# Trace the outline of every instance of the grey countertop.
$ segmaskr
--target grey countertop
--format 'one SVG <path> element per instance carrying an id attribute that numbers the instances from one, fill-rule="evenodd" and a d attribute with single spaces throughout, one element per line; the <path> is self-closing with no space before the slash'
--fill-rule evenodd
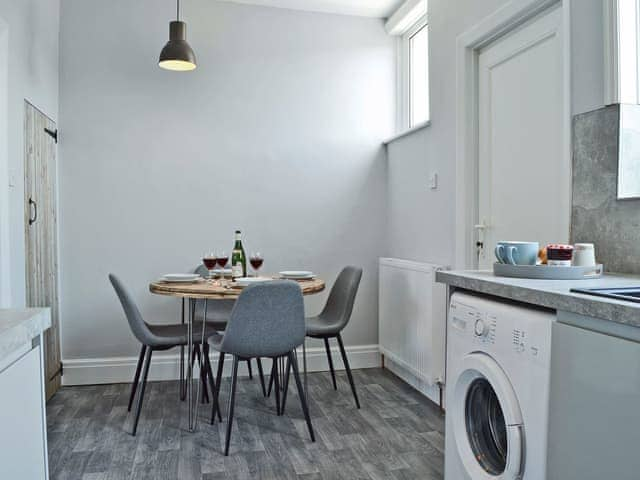
<path id="1" fill-rule="evenodd" d="M 0 309 L 0 368 L 18 352 L 31 348 L 32 340 L 38 336 L 51 326 L 50 308 L 26 308 L 24 309 Z"/>
<path id="2" fill-rule="evenodd" d="M 436 281 L 455 287 L 561 311 L 569 312 L 632 326 L 640 327 L 640 303 L 598 297 L 570 292 L 571 288 L 607 288 L 640 286 L 640 277 L 635 276 L 607 274 L 600 278 L 588 280 L 542 280 L 500 277 L 496 277 L 492 271 L 437 271 Z"/>

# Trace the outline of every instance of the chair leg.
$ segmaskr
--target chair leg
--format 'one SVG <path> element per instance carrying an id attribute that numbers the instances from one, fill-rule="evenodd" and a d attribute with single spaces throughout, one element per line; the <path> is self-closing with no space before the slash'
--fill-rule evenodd
<path id="1" fill-rule="evenodd" d="M 219 395 L 221 386 L 223 367 L 225 356 L 225 352 L 220 352 L 218 362 L 218 366 L 215 385 L 216 387 L 213 392 L 212 407 L 212 411 L 210 423 L 213 425 L 215 420 L 216 410 L 220 422 L 222 421 L 221 418 L 219 406 Z"/>
<path id="2" fill-rule="evenodd" d="M 293 371 L 297 389 L 301 404 L 312 442 L 315 442 L 315 437 L 311 421 L 305 392 L 303 390 L 302 381 L 301 383 L 297 359 L 293 352 L 290 352 L 288 356 L 289 362 L 293 368 Z"/>
<path id="3" fill-rule="evenodd" d="M 276 402 L 276 407 L 277 415 L 279 416 L 281 415 L 280 404 L 280 387 L 279 383 L 278 362 L 278 358 L 273 358 L 273 366 L 272 375 L 274 379 L 275 398 Z"/>
<path id="4" fill-rule="evenodd" d="M 208 352 L 205 357 L 205 361 L 207 376 L 209 380 L 212 400 L 216 391 L 220 384 L 220 379 L 217 384 L 214 378 Z M 217 414 L 220 421 L 221 421 L 221 414 L 219 404 L 216 407 Z M 208 351 L 208 346 L 207 349 Z"/>
<path id="5" fill-rule="evenodd" d="M 138 400 L 135 415 L 133 428 L 132 435 L 134 436 L 136 435 L 138 423 L 143 403 L 143 400 L 146 387 L 147 380 L 151 359 L 152 353 L 152 349 L 148 348 L 145 355 L 145 362 L 142 377 L 140 389 L 138 396 Z"/>
<path id="6" fill-rule="evenodd" d="M 267 397 L 267 393 L 265 385 L 264 375 L 263 368 L 260 357 L 257 357 L 256 360 L 257 363 L 260 380 L 263 394 L 264 397 Z"/>
<path id="7" fill-rule="evenodd" d="M 352 374 L 348 361 L 343 342 L 340 334 L 338 334 L 337 337 L 343 361 L 347 374 L 348 378 L 355 401 L 357 408 L 360 409 L 360 405 L 356 390 L 356 389 Z"/>
<path id="8" fill-rule="evenodd" d="M 208 364 L 209 346 L 207 342 L 202 345 L 202 356 L 200 364 L 200 376 L 202 384 L 202 392 L 201 403 L 209 403 L 209 396 L 207 384 L 207 378 L 209 374 L 208 368 Z"/>
<path id="9" fill-rule="evenodd" d="M 274 367 L 273 365 L 270 375 L 270 377 L 267 392 L 266 396 L 269 397 L 270 397 L 272 390 L 274 382 L 274 376 L 275 366 Z M 274 360 L 274 366 L 275 364 L 275 362 Z"/>
<path id="10" fill-rule="evenodd" d="M 135 396 L 142 366 L 143 364 L 147 346 L 142 345 L 133 381 L 131 388 L 131 391 L 128 406 L 128 410 L 130 413 Z"/>
<path id="11" fill-rule="evenodd" d="M 287 361 L 284 378 L 283 385 L 283 389 L 281 407 L 281 414 L 284 415 L 287 397 L 288 392 L 289 378 L 290 380 L 291 362 L 288 356 Z"/>
<path id="12" fill-rule="evenodd" d="M 229 400 L 228 413 L 228 422 L 226 430 L 226 435 L 224 456 L 228 456 L 229 453 L 230 439 L 232 428 L 233 417 L 235 400 L 235 396 L 237 380 L 237 373 L 239 360 L 237 356 L 234 356 L 233 360 L 232 377 Z"/>
<path id="13" fill-rule="evenodd" d="M 337 386 L 334 367 L 328 338 L 324 338 L 324 342 L 328 360 L 328 362 L 332 378 L 334 390 L 337 390 Z"/>
<path id="14" fill-rule="evenodd" d="M 252 370 L 251 359 L 249 359 L 251 358 L 247 359 L 247 364 L 249 376 L 249 379 L 252 380 L 253 378 Z"/>

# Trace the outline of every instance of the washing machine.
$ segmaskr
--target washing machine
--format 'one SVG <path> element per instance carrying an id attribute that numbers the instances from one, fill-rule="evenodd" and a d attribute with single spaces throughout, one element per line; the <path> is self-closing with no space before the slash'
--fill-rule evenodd
<path id="1" fill-rule="evenodd" d="M 551 341 L 552 324 L 555 320 L 555 312 L 473 294 L 456 292 L 451 296 L 447 327 L 445 469 L 445 480 L 544 480 L 546 473 L 546 453 L 548 425 Z"/>

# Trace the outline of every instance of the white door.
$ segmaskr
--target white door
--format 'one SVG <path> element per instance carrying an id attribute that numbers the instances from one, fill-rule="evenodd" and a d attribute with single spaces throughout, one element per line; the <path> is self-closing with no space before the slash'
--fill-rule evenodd
<path id="1" fill-rule="evenodd" d="M 541 245 L 554 242 L 567 242 L 569 237 L 571 173 L 570 156 L 566 154 L 564 144 L 565 124 L 562 13 L 560 8 L 554 8 L 494 42 L 479 52 L 478 65 L 478 232 L 483 248 L 479 249 L 478 264 L 480 268 L 490 268 L 494 260 L 493 250 L 498 240 L 539 241 Z"/>

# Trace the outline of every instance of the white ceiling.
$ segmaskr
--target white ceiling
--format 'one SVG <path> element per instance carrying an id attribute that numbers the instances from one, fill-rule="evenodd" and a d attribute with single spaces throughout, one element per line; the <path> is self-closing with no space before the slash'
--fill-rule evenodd
<path id="1" fill-rule="evenodd" d="M 383 18 L 389 17 L 404 0 L 221 0 L 237 3 L 251 4 L 271 7 L 320 12 Z"/>

